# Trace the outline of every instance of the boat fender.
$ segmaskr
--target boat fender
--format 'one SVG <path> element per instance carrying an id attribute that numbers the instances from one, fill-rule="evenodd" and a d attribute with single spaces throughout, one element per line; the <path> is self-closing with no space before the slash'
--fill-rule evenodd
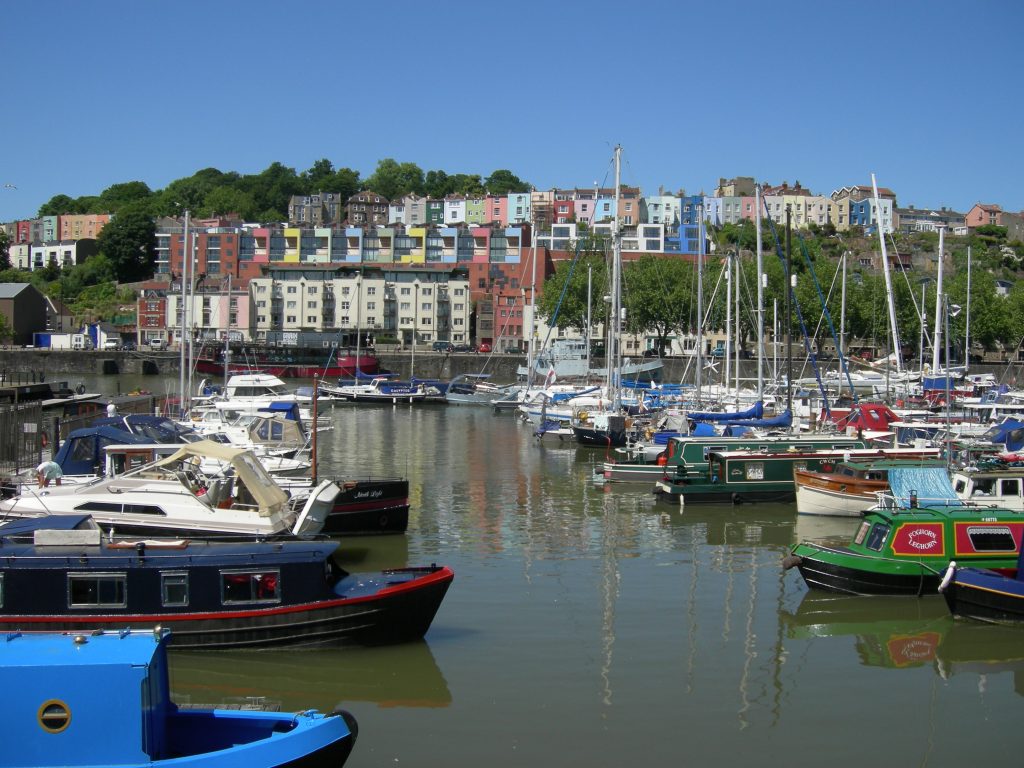
<path id="1" fill-rule="evenodd" d="M 940 593 L 944 592 L 954 577 L 957 566 L 955 560 L 950 562 L 942 579 L 938 587 Z"/>
<path id="2" fill-rule="evenodd" d="M 577 416 L 580 422 L 585 422 L 589 420 L 589 413 L 586 411 L 580 411 Z"/>
<path id="3" fill-rule="evenodd" d="M 743 504 L 743 500 L 740 494 L 736 493 L 732 493 L 731 500 L 733 505 L 739 505 Z"/>
<path id="4" fill-rule="evenodd" d="M 382 514 L 379 518 L 379 524 L 382 529 L 388 525 L 389 519 L 388 514 Z"/>
<path id="5" fill-rule="evenodd" d="M 799 567 L 802 563 L 802 557 L 791 554 L 783 559 L 782 563 L 784 570 L 788 570 L 794 567 Z"/>
<path id="6" fill-rule="evenodd" d="M 663 453 L 659 454 L 656 460 L 656 464 L 659 466 L 667 466 L 667 456 Z"/>
<path id="7" fill-rule="evenodd" d="M 77 388 L 76 389 L 77 394 L 81 395 L 85 393 L 85 388 L 84 384 L 79 384 Z"/>
<path id="8" fill-rule="evenodd" d="M 359 730 L 357 722 L 351 713 L 339 707 L 334 709 L 328 716 L 341 716 L 345 722 L 351 735 L 353 742 L 357 739 Z"/>

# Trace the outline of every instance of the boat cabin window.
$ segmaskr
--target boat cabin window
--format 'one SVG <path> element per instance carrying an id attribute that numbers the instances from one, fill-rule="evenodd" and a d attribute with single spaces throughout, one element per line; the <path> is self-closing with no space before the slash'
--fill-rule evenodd
<path id="1" fill-rule="evenodd" d="M 1004 479 L 1000 481 L 1000 495 L 1006 497 L 1020 497 L 1020 478 L 1015 478 L 1013 479 Z"/>
<path id="2" fill-rule="evenodd" d="M 1017 551 L 1017 546 L 1009 526 L 968 526 L 967 535 L 975 552 L 1006 552 L 1011 553 Z"/>
<path id="3" fill-rule="evenodd" d="M 126 575 L 122 573 L 100 573 L 98 574 L 68 574 L 68 595 L 69 607 L 126 607 Z"/>
<path id="4" fill-rule="evenodd" d="M 126 514 L 134 514 L 155 515 L 164 516 L 165 512 L 159 506 L 142 504 L 125 504 L 122 511 Z"/>
<path id="5" fill-rule="evenodd" d="M 0 608 L 4 607 L 4 578 L 3 574 L 0 574 Z"/>
<path id="6" fill-rule="evenodd" d="M 188 574 L 183 572 L 161 572 L 161 598 L 163 607 L 178 606 L 185 606 L 189 605 Z"/>
<path id="7" fill-rule="evenodd" d="M 712 452 L 719 452 L 727 450 L 727 447 L 723 445 L 716 446 L 705 446 L 703 449 L 703 457 L 704 461 L 708 461 L 709 454 Z"/>
<path id="8" fill-rule="evenodd" d="M 967 484 L 966 480 L 962 478 L 957 478 L 954 484 L 954 488 L 955 492 L 959 495 L 963 494 L 966 490 Z"/>
<path id="9" fill-rule="evenodd" d="M 878 552 L 882 552 L 882 547 L 886 542 L 889 537 L 889 526 L 883 522 L 878 522 L 871 525 L 871 529 L 867 533 L 867 540 L 864 546 L 871 550 Z M 862 539 L 864 537 L 860 537 L 858 531 L 858 537 Z"/>
<path id="10" fill-rule="evenodd" d="M 977 478 L 976 477 L 972 494 L 974 496 L 988 496 L 993 494 L 995 485 L 995 478 Z"/>
<path id="11" fill-rule="evenodd" d="M 67 454 L 67 460 L 75 462 L 90 462 L 94 461 L 93 438 L 75 438 Z"/>
<path id="12" fill-rule="evenodd" d="M 280 602 L 280 572 L 275 569 L 265 569 L 257 571 L 238 571 L 222 572 L 222 600 L 223 604 L 236 603 Z"/>
<path id="13" fill-rule="evenodd" d="M 119 503 L 105 502 L 98 502 L 94 501 L 81 504 L 75 507 L 76 511 L 112 512 L 119 513 L 122 511 L 122 505 Z"/>

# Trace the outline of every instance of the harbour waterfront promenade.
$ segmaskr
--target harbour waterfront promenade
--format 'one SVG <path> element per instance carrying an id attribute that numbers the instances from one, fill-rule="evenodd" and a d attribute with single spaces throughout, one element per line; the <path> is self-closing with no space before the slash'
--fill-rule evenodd
<path id="1" fill-rule="evenodd" d="M 177 351 L 50 350 L 15 348 L 0 348 L 0 377 L 6 372 L 46 378 L 91 375 L 139 375 L 146 378 L 179 374 L 180 356 Z M 422 350 L 388 351 L 377 349 L 376 354 L 382 368 L 405 378 L 411 377 L 449 379 L 461 374 L 488 373 L 496 384 L 515 382 L 517 368 L 526 364 L 526 355 L 513 355 L 466 353 L 445 354 Z M 692 382 L 694 373 L 691 359 L 678 358 L 662 358 L 663 370 L 661 380 L 667 382 Z M 991 373 L 999 380 L 1015 377 L 1022 380 L 1024 361 L 971 364 L 971 371 L 975 373 Z M 740 360 L 740 378 L 756 379 L 756 363 L 751 360 Z M 794 360 L 794 376 L 811 377 L 814 371 L 801 360 Z M 704 383 L 721 381 L 723 366 L 719 360 L 718 371 L 704 371 Z M 835 361 L 820 362 L 823 370 L 836 367 Z M 603 358 L 593 358 L 593 368 L 603 368 Z M 765 376 L 769 380 L 771 364 L 766 361 Z"/>

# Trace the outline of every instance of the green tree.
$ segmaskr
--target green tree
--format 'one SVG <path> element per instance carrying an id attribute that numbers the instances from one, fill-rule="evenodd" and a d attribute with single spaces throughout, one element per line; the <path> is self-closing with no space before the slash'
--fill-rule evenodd
<path id="1" fill-rule="evenodd" d="M 0 270 L 10 269 L 11 265 L 9 253 L 9 237 L 7 233 L 4 229 L 0 229 Z"/>
<path id="2" fill-rule="evenodd" d="M 212 216 L 221 216 L 233 213 L 238 215 L 243 219 L 248 220 L 256 211 L 256 206 L 251 194 L 230 186 L 220 186 L 211 190 L 206 196 L 201 210 Z"/>
<path id="3" fill-rule="evenodd" d="M 521 180 L 509 170 L 505 169 L 499 169 L 492 172 L 484 181 L 484 185 L 487 193 L 494 196 L 500 196 L 515 193 L 527 192 L 531 190 L 531 185 Z"/>
<path id="4" fill-rule="evenodd" d="M 538 301 L 538 314 L 546 319 L 549 324 L 565 329 L 573 329 L 582 334 L 587 332 L 588 297 L 588 270 L 592 270 L 591 319 L 595 326 L 604 322 L 607 312 L 607 304 L 601 298 L 607 294 L 608 280 L 605 255 L 594 247 L 595 243 L 588 243 L 589 249 L 581 249 L 580 257 L 574 261 L 563 261 L 558 263 L 553 274 L 544 283 L 543 293 Z"/>
<path id="5" fill-rule="evenodd" d="M 53 197 L 39 208 L 37 215 L 38 217 L 74 214 L 80 213 L 78 202 L 67 195 L 59 194 Z"/>
<path id="6" fill-rule="evenodd" d="M 425 195 L 425 183 L 423 171 L 416 165 L 412 163 L 399 163 L 393 159 L 387 158 L 379 161 L 375 172 L 365 180 L 362 189 L 376 192 L 389 200 L 395 200 L 412 193 L 419 195 Z"/>
<path id="7" fill-rule="evenodd" d="M 334 176 L 334 170 L 332 162 L 329 159 L 323 158 L 314 162 L 312 166 L 301 174 L 305 194 L 314 194 L 320 191 L 326 191 L 324 186 L 325 182 Z"/>
<path id="8" fill-rule="evenodd" d="M 450 179 L 444 170 L 432 170 L 427 172 L 425 179 L 425 192 L 428 197 L 436 199 L 441 199 L 452 193 L 453 189 Z"/>
<path id="9" fill-rule="evenodd" d="M 112 185 L 103 191 L 99 197 L 99 202 L 106 212 L 116 213 L 124 207 L 149 200 L 154 194 L 145 183 L 140 181 L 132 181 Z"/>
<path id="10" fill-rule="evenodd" d="M 657 349 L 663 352 L 667 347 L 669 337 L 676 331 L 688 331 L 693 325 L 693 313 L 695 309 L 695 270 L 693 264 L 682 259 L 645 254 L 636 261 L 625 264 L 623 268 L 623 305 L 626 310 L 626 331 L 639 334 L 653 332 L 658 336 Z"/>
<path id="11" fill-rule="evenodd" d="M 156 255 L 155 223 L 150 215 L 139 208 L 128 207 L 116 216 L 100 233 L 97 244 L 99 252 L 105 255 L 112 265 L 115 279 L 121 282 L 131 282 L 152 277 Z"/>

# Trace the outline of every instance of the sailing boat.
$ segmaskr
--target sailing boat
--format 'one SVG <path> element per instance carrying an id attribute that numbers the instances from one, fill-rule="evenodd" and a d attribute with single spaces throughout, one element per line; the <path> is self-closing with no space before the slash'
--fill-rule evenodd
<path id="1" fill-rule="evenodd" d="M 607 333 L 605 384 L 611 409 L 598 412 L 580 412 L 573 421 L 572 428 L 578 444 L 606 447 L 626 445 L 629 436 L 628 428 L 632 425 L 623 412 L 621 391 L 622 383 L 621 327 L 622 319 L 621 298 L 622 268 L 619 212 L 620 194 L 621 145 L 615 146 L 615 207 L 612 228 L 612 256 L 611 285 Z"/>

